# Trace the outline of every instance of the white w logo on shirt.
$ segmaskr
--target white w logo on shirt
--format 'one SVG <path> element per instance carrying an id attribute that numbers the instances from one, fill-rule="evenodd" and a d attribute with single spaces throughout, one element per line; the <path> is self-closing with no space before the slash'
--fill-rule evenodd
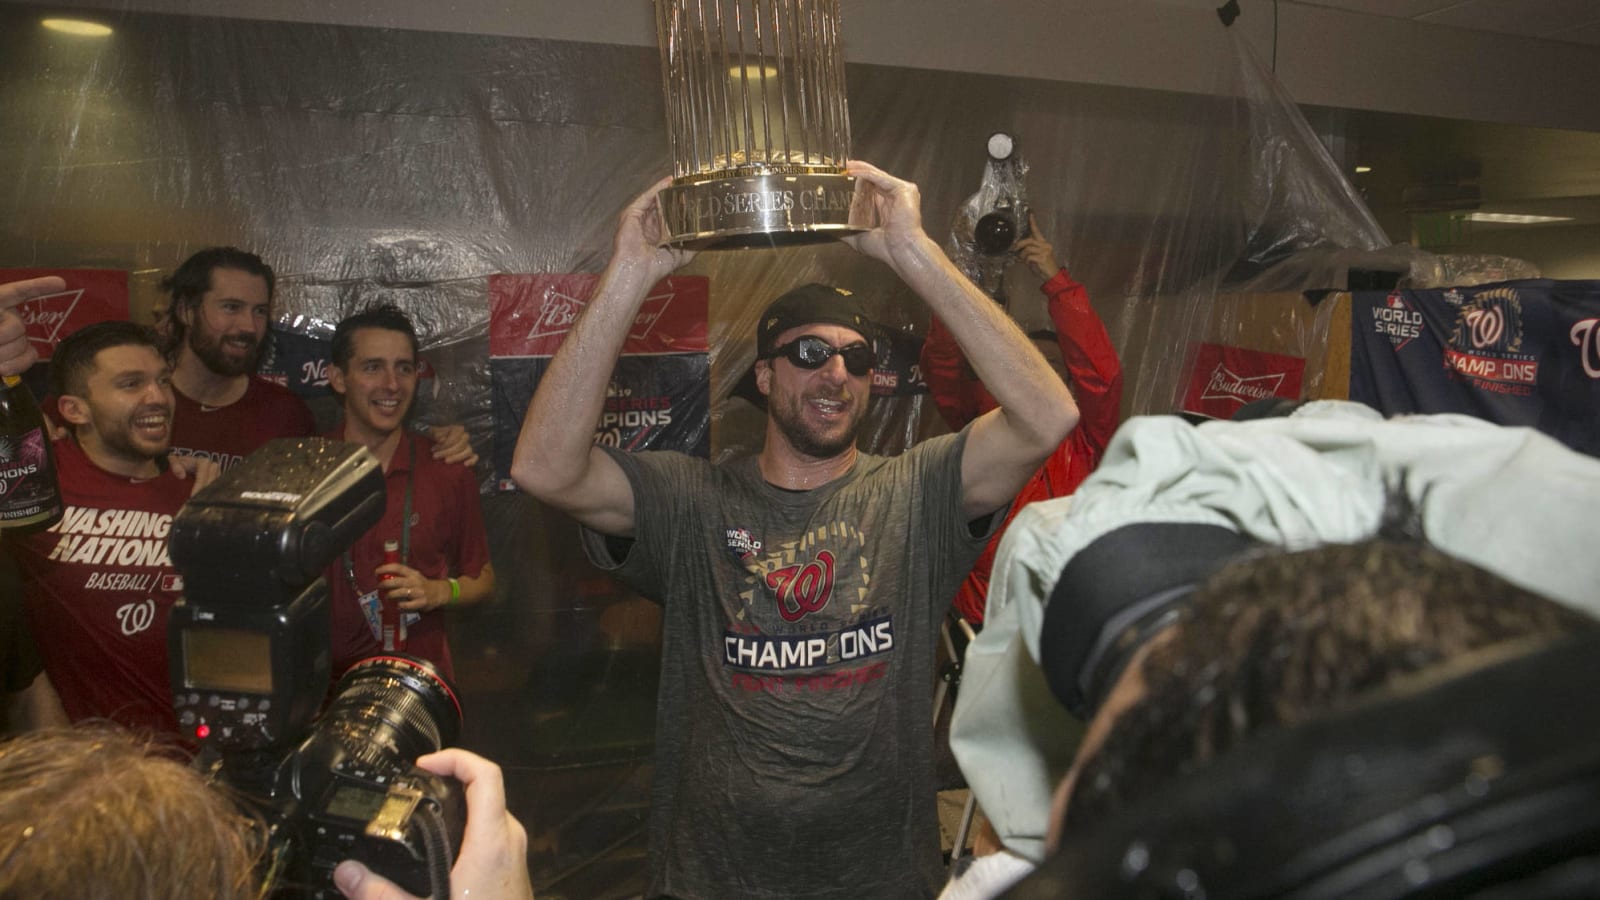
<path id="1" fill-rule="evenodd" d="M 121 625 L 122 634 L 131 636 L 147 630 L 154 621 L 156 605 L 154 600 L 148 598 L 142 602 L 125 604 L 118 608 L 117 616 Z"/>

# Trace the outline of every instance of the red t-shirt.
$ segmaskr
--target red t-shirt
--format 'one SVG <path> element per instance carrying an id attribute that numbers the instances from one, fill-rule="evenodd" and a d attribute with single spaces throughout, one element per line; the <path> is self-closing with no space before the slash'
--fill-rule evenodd
<path id="1" fill-rule="evenodd" d="M 172 520 L 189 495 L 192 484 L 167 473 L 142 481 L 113 474 L 96 466 L 72 438 L 54 443 L 65 512 L 56 527 L 11 540 L 22 575 L 28 623 L 48 674 L 71 720 L 106 717 L 133 729 L 175 734 L 177 729 L 168 674 L 167 618 L 183 587 L 168 554 L 168 536 Z"/>
<path id="2" fill-rule="evenodd" d="M 350 551 L 355 586 L 351 585 L 341 557 L 326 569 L 332 607 L 332 660 L 335 679 L 358 660 L 383 652 L 359 604 L 359 597 L 378 586 L 374 570 L 383 563 L 383 543 L 388 540 L 401 541 L 403 512 L 408 477 L 413 487 L 409 556 L 403 562 L 431 579 L 466 576 L 477 577 L 490 559 L 475 474 L 469 466 L 441 462 L 432 458 L 433 441 L 421 436 L 405 434 L 385 473 L 386 505 L 382 521 L 356 541 Z M 419 620 L 408 627 L 406 653 L 433 661 L 449 679 L 454 676 L 443 616 L 436 610 L 422 614 Z M 409 444 L 414 445 L 416 469 L 412 478 Z M 342 429 L 327 436 L 342 440 Z"/>
<path id="3" fill-rule="evenodd" d="M 954 599 L 954 607 L 971 622 L 982 623 L 994 554 L 1012 517 L 1027 503 L 1069 495 L 1093 471 L 1118 425 L 1123 385 L 1121 365 L 1104 325 L 1093 310 L 1085 288 L 1062 270 L 1041 287 L 1071 381 L 1071 391 L 1081 413 L 1077 426 L 1036 471 L 1012 503 L 1006 522 L 985 548 Z M 937 405 L 953 430 L 998 405 L 969 370 L 954 338 L 936 317 L 932 320 L 920 359 L 922 371 Z"/>
<path id="4" fill-rule="evenodd" d="M 204 406 L 176 390 L 172 445 L 172 453 L 179 455 L 205 455 L 217 461 L 224 471 L 273 438 L 313 436 L 317 433 L 315 418 L 304 400 L 285 387 L 257 376 L 252 376 L 245 392 L 237 402 L 221 407 Z"/>

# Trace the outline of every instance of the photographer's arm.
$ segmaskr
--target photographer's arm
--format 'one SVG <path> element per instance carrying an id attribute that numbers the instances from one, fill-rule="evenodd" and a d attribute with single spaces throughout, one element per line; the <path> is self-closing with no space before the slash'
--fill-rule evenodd
<path id="1" fill-rule="evenodd" d="M 944 419 L 952 430 L 959 430 L 979 414 L 983 388 L 973 375 L 954 337 L 936 315 L 930 317 L 929 328 L 920 353 L 919 362 L 923 379 Z"/>
<path id="2" fill-rule="evenodd" d="M 1104 323 L 1092 307 L 1085 287 L 1071 277 L 1059 261 L 1050 243 L 1042 234 L 1035 220 L 1030 216 L 1031 236 L 1018 242 L 1016 252 L 1043 281 L 1041 287 L 1066 369 L 1071 378 L 1071 390 L 1080 410 L 1077 439 L 1095 451 L 1095 463 L 1119 424 L 1123 384 L 1123 376 L 1119 358 Z"/>
<path id="3" fill-rule="evenodd" d="M 514 452 L 510 473 L 518 485 L 538 500 L 563 511 L 594 531 L 620 537 L 632 537 L 634 526 L 634 501 L 631 486 L 621 468 L 594 443 L 594 428 L 602 412 L 607 386 L 628 333 L 650 288 L 693 256 L 691 252 L 658 247 L 661 233 L 656 195 L 669 181 L 664 178 L 633 200 L 621 215 L 614 241 L 614 253 L 593 295 L 569 331 L 542 378 L 528 407 Z"/>
<path id="4" fill-rule="evenodd" d="M 880 226 L 869 232 L 844 239 L 856 249 L 889 265 L 928 305 L 954 335 L 982 382 L 1000 406 L 972 422 L 962 462 L 963 507 L 970 519 L 989 514 L 1009 502 L 1046 457 L 1076 425 L 1078 410 L 1066 386 L 1006 312 L 965 277 L 922 229 L 918 187 L 860 161 L 850 161 L 846 170 L 870 188 Z"/>
<path id="5" fill-rule="evenodd" d="M 455 777 L 465 786 L 468 812 L 462 844 L 450 876 L 451 900 L 478 900 L 483 897 L 498 900 L 531 900 L 534 896 L 526 859 L 527 835 L 521 823 L 506 809 L 503 775 L 499 766 L 475 754 L 459 749 L 449 749 L 418 758 L 417 765 L 435 774 Z M 375 874 L 358 862 L 346 859 L 334 871 L 334 882 L 344 896 L 356 900 L 418 900 L 386 879 Z"/>

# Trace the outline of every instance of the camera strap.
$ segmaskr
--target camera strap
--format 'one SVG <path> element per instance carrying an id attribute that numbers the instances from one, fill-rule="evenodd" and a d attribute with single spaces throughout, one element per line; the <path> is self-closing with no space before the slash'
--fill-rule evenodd
<path id="1" fill-rule="evenodd" d="M 402 512 L 402 530 L 400 544 L 400 559 L 402 564 L 408 564 L 409 556 L 411 521 L 413 502 L 416 455 L 416 437 L 406 435 L 408 450 L 408 462 Z M 342 557 L 345 576 L 352 590 L 359 599 L 364 593 L 357 584 L 351 550 L 347 546 Z"/>

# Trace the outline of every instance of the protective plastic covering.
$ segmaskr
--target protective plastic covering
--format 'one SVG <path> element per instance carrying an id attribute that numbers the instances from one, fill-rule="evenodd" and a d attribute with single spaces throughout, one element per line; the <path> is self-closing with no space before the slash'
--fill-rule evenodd
<path id="1" fill-rule="evenodd" d="M 69 37 L 40 29 L 35 7 L 3 4 L 0 19 L 0 265 L 128 269 L 135 318 L 159 306 L 158 279 L 197 248 L 226 243 L 257 250 L 280 275 L 275 315 L 281 335 L 320 337 L 337 318 L 376 300 L 393 300 L 415 316 L 435 378 L 423 401 L 422 419 L 465 423 L 476 443 L 487 489 L 494 441 L 514 440 L 516 423 L 490 420 L 488 275 L 599 271 L 618 210 L 670 168 L 656 50 L 523 39 L 120 13 L 109 38 Z M 856 65 L 846 73 L 855 154 L 920 185 L 927 231 L 943 244 L 962 204 L 981 186 L 989 134 L 1004 130 L 1028 153 L 1027 204 L 1069 271 L 1086 286 L 1125 358 L 1128 413 L 1171 410 L 1184 385 L 1191 344 L 1220 292 L 1344 288 L 1351 269 L 1425 272 L 1427 285 L 1459 273 L 1388 241 L 1286 95 L 1245 45 L 1221 27 L 1195 36 L 1193 54 L 1212 61 L 1213 83 L 1186 94 Z M 485 498 L 499 598 L 457 616 L 452 640 L 467 711 L 463 743 L 506 765 L 513 809 L 528 826 L 535 883 L 543 896 L 607 897 L 641 890 L 659 612 L 588 566 L 570 521 L 510 492 Z M 720 459 L 760 447 L 765 420 L 758 408 L 731 395 L 752 364 L 755 316 L 770 297 L 811 279 L 851 287 L 911 347 L 927 325 L 927 311 L 883 265 L 838 245 L 701 254 L 684 272 L 710 278 L 711 454 Z M 890 454 L 945 427 L 913 380 L 879 399 L 863 444 Z M 1025 266 L 1006 273 L 1011 312 L 1029 329 L 1048 321 Z M 1286 333 L 1281 353 L 1307 356 L 1317 331 Z M 333 401 L 320 400 L 316 411 L 331 424 Z"/>

